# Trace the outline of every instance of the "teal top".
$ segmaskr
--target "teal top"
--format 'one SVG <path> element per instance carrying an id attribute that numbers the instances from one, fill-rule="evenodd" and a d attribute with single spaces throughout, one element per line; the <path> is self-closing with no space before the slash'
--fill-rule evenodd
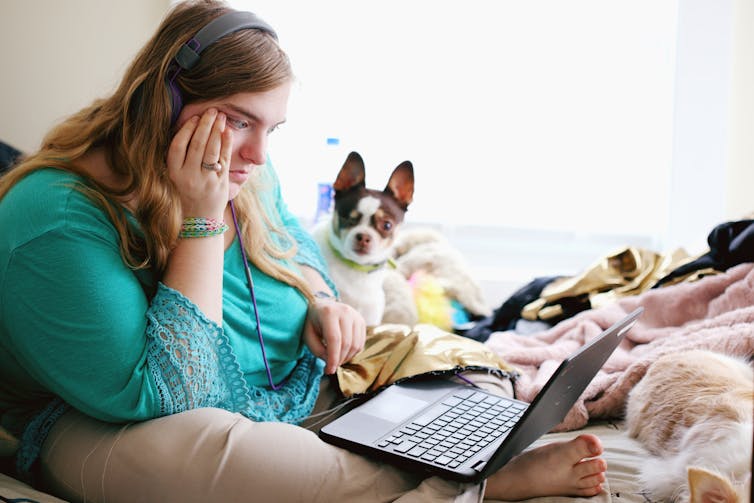
<path id="1" fill-rule="evenodd" d="M 307 310 L 307 300 L 297 290 L 270 277 L 251 265 L 266 351 L 274 381 L 287 380 L 281 391 L 269 389 L 238 240 L 224 254 L 223 326 L 208 319 L 190 300 L 156 280 L 150 271 L 133 271 L 121 259 L 118 236 L 106 213 L 75 187 L 83 181 L 69 172 L 48 168 L 26 176 L 0 200 L 0 411 L 0 424 L 22 439 L 18 462 L 21 469 L 28 469 L 55 418 L 70 406 L 98 419 L 111 422 L 140 421 L 207 405 L 242 413 L 255 420 L 298 422 L 309 414 L 314 404 L 324 364 L 303 345 L 301 334 Z M 275 172 L 269 163 L 264 168 L 265 186 L 263 205 L 271 220 L 285 228 L 298 245 L 298 253 L 288 265 L 305 264 L 318 269 L 332 286 L 316 245 L 285 206 Z"/>

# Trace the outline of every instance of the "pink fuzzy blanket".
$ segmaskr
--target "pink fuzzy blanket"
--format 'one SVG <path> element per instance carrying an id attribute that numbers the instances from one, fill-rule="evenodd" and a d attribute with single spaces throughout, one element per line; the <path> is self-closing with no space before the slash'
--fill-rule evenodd
<path id="1" fill-rule="evenodd" d="M 754 264 L 746 263 L 729 269 L 726 273 L 707 277 L 693 283 L 683 283 L 645 292 L 597 309 L 588 310 L 563 321 L 546 331 L 531 335 L 519 335 L 512 332 L 499 332 L 491 335 L 486 344 L 509 363 L 517 367 L 522 374 L 515 384 L 516 397 L 525 401 L 531 401 L 563 359 L 640 305 L 646 308 L 642 316 L 588 387 L 556 431 L 574 430 L 585 426 L 589 419 L 622 417 L 628 392 L 642 377 L 651 363 L 663 354 L 696 348 L 702 348 L 748 358 L 754 355 Z"/>

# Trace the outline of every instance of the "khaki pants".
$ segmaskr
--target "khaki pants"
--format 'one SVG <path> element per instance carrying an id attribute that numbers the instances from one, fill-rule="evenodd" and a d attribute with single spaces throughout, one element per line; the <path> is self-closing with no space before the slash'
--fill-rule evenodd
<path id="1" fill-rule="evenodd" d="M 143 503 L 192 502 L 357 502 L 482 501 L 484 486 L 456 483 L 433 477 L 424 480 L 409 473 L 327 444 L 306 428 L 283 423 L 257 423 L 237 414 L 214 408 L 203 408 L 143 422 L 120 425 L 101 422 L 71 410 L 58 420 L 43 446 L 41 454 L 42 475 L 48 491 L 73 502 Z M 482 373 L 466 375 L 485 388 L 510 396 L 510 383 Z M 329 379 L 325 378 L 314 413 L 328 409 L 338 397 Z M 312 430 L 323 426 L 311 420 Z"/>

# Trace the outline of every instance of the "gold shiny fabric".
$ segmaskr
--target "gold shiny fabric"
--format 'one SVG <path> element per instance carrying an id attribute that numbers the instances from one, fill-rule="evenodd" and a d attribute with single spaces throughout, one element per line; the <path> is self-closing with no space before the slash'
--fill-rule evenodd
<path id="1" fill-rule="evenodd" d="M 515 374 L 515 369 L 481 343 L 442 330 L 432 325 L 421 324 L 412 327 L 406 325 L 388 324 L 369 328 L 364 349 L 350 361 L 338 368 L 337 377 L 341 392 L 347 397 L 376 391 L 385 386 L 407 378 L 425 374 L 439 374 L 469 370 L 488 370 L 502 376 L 510 376 Z"/>
<path id="2" fill-rule="evenodd" d="M 604 257 L 597 261 L 580 275 L 558 279 L 547 285 L 542 291 L 539 298 L 525 306 L 521 313 L 522 318 L 530 320 L 550 320 L 565 314 L 561 303 L 569 299 L 588 302 L 590 308 L 598 308 L 626 296 L 636 295 L 652 288 L 658 281 L 678 267 L 696 258 L 679 249 L 671 253 L 663 254 L 635 247 L 626 247 Z M 699 270 L 675 281 L 692 280 L 699 277 Z M 703 271 L 709 273 L 715 271 Z"/>

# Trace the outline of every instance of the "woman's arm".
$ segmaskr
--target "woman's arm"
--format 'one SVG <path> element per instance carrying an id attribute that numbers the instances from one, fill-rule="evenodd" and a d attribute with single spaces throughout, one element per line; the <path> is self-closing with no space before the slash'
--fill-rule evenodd
<path id="1" fill-rule="evenodd" d="M 192 117 L 184 122 L 171 142 L 167 157 L 167 171 L 180 196 L 183 217 L 201 217 L 223 220 L 227 206 L 229 186 L 228 174 L 232 145 L 232 129 L 225 127 L 225 116 L 210 108 L 201 115 Z M 211 319 L 222 324 L 222 290 L 224 235 L 205 237 L 180 239 L 172 252 L 162 280 L 167 285 L 189 298 Z M 216 152 L 223 168 L 219 173 L 200 168 L 205 155 L 209 155 L 210 151 Z"/>
<path id="2" fill-rule="evenodd" d="M 326 361 L 325 373 L 330 374 L 335 373 L 338 367 L 349 360 L 363 349 L 366 336 L 366 324 L 361 314 L 350 306 L 340 302 L 334 297 L 328 296 L 331 291 L 319 272 L 307 266 L 302 266 L 302 273 L 314 291 L 324 295 L 316 295 L 310 303 L 304 328 L 303 335 L 305 342 L 313 354 Z"/>
<path id="3" fill-rule="evenodd" d="M 12 356 L 19 369 L 19 387 L 33 393 L 50 392 L 89 415 L 108 421 L 141 420 L 198 406 L 243 401 L 243 386 L 237 386 L 240 373 L 238 365 L 228 354 L 222 329 L 185 296 L 173 289 L 161 286 L 156 297 L 149 299 L 157 279 L 140 282 L 138 277 L 149 276 L 148 271 L 133 271 L 122 262 L 115 230 L 105 215 L 78 191 L 71 189 L 67 199 L 58 192 L 42 195 L 40 199 L 49 199 L 50 215 L 44 224 L 47 229 L 17 246 L 11 254 L 5 270 L 2 297 L 3 350 Z"/>
<path id="4" fill-rule="evenodd" d="M 299 221 L 288 209 L 283 200 L 278 179 L 268 161 L 267 169 L 274 184 L 272 192 L 275 210 L 287 231 L 296 242 L 297 252 L 295 259 L 299 264 L 302 273 L 315 297 L 310 303 L 303 333 L 304 340 L 314 355 L 326 361 L 325 373 L 334 374 L 337 368 L 363 349 L 366 336 L 366 324 L 361 314 L 348 305 L 337 301 L 336 297 L 337 291 L 334 284 L 328 275 L 325 262 L 314 240 L 301 226 Z"/>
<path id="5" fill-rule="evenodd" d="M 329 297 L 333 299 L 337 299 L 336 293 L 330 285 L 325 279 L 320 271 L 320 270 L 314 268 L 307 265 L 300 265 L 301 271 L 307 283 L 315 294 L 315 297 L 320 298 L 325 298 Z"/>

